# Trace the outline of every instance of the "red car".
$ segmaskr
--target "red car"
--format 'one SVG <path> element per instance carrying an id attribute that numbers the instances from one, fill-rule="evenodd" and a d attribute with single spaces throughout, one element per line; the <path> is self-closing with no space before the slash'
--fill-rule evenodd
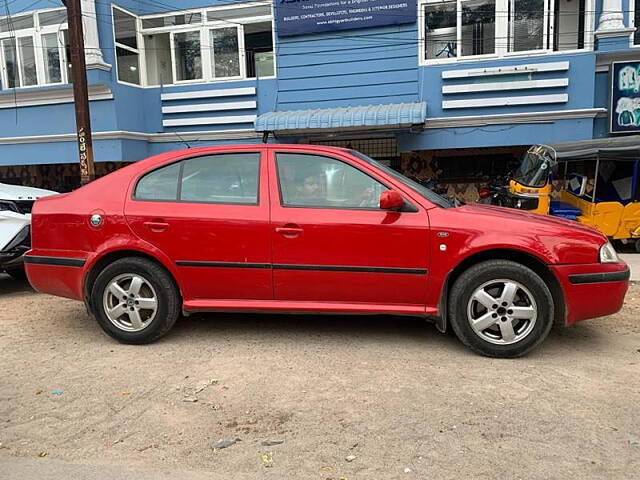
<path id="1" fill-rule="evenodd" d="M 476 352 L 493 357 L 513 357 L 525 354 L 543 341 L 554 323 L 567 324 L 620 311 L 629 281 L 629 271 L 602 234 L 571 221 L 490 206 L 453 204 L 420 185 L 360 153 L 345 149 L 307 145 L 247 145 L 195 148 L 158 155 L 130 165 L 73 192 L 37 200 L 32 214 L 32 247 L 25 259 L 29 280 L 38 291 L 84 301 L 104 331 L 122 343 L 145 344 L 165 335 L 181 314 L 205 311 L 380 313 L 422 316 L 433 320 L 442 332 L 449 323 L 460 340 Z"/>

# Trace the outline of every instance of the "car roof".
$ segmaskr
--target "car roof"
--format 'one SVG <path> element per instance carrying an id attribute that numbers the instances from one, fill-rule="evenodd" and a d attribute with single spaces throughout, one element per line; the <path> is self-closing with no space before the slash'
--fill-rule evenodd
<path id="1" fill-rule="evenodd" d="M 314 150 L 343 152 L 348 152 L 352 150 L 348 148 L 325 145 L 307 144 L 264 144 L 229 144 L 219 145 L 201 146 L 164 152 L 160 155 L 175 154 L 179 156 L 184 153 L 190 152 L 204 153 L 202 152 L 229 151 L 237 150 L 239 151 L 261 149 L 276 149 L 299 150 L 313 151 Z"/>

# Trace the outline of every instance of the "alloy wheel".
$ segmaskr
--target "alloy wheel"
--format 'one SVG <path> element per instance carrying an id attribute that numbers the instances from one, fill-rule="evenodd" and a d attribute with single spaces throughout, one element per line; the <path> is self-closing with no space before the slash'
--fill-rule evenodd
<path id="1" fill-rule="evenodd" d="M 467 314 L 468 320 L 474 332 L 482 339 L 493 344 L 508 345 L 516 343 L 524 339 L 532 331 L 537 319 L 537 307 L 533 296 L 525 286 L 518 282 L 506 279 L 499 279 L 487 282 L 478 287 L 471 296 L 467 308 Z"/>
<path id="2" fill-rule="evenodd" d="M 137 274 L 126 273 L 114 277 L 108 284 L 104 291 L 103 300 L 104 311 L 110 322 L 119 329 L 129 332 L 138 332 L 147 327 L 155 318 L 158 308 L 158 301 L 156 293 L 152 285 L 143 277 Z"/>

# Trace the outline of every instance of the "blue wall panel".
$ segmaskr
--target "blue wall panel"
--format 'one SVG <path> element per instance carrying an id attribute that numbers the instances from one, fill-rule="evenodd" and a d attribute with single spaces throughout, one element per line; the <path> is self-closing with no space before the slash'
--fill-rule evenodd
<path id="1" fill-rule="evenodd" d="M 588 139 L 592 138 L 593 124 L 592 119 L 562 120 L 552 122 L 533 124 L 494 125 L 492 126 L 457 128 L 430 129 L 418 134 L 404 133 L 397 136 L 399 151 L 459 148 L 470 148 L 500 146 L 529 145 L 540 143 L 552 143 Z"/>
<path id="2" fill-rule="evenodd" d="M 593 98 L 595 62 L 595 54 L 591 52 L 571 55 L 543 55 L 512 59 L 505 59 L 477 62 L 467 62 L 433 65 L 421 67 L 421 87 L 424 99 L 427 103 L 428 117 L 433 118 L 452 116 L 502 114 L 558 110 L 593 108 Z M 532 79 L 569 78 L 568 88 L 543 88 L 512 91 L 499 90 L 480 93 L 442 95 L 443 80 L 441 72 L 466 69 L 509 66 L 567 61 L 571 64 L 568 71 L 548 72 L 533 75 Z M 566 93 L 569 97 L 567 103 L 551 104 L 532 104 L 516 106 L 442 109 L 442 100 L 506 97 L 552 94 L 555 93 Z M 463 83 L 472 83 L 470 79 L 446 80 L 446 85 L 453 85 Z M 511 80 L 505 76 L 493 76 L 494 81 Z"/>
<path id="3" fill-rule="evenodd" d="M 319 34 L 301 37 L 279 38 L 277 47 L 278 67 L 278 110 L 290 110 L 337 107 L 355 105 L 373 105 L 412 102 L 418 101 L 417 33 L 415 24 L 371 29 L 364 31 Z"/>

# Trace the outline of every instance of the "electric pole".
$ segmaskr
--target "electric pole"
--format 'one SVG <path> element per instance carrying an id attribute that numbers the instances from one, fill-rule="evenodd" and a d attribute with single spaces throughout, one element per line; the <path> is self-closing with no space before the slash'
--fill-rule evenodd
<path id="1" fill-rule="evenodd" d="M 95 170 L 93 154 L 88 93 L 85 56 L 83 27 L 81 5 L 80 0 L 62 0 L 67 9 L 67 16 L 69 31 L 69 37 L 71 57 L 71 68 L 75 110 L 80 170 L 80 180 L 82 186 L 95 179 Z"/>

